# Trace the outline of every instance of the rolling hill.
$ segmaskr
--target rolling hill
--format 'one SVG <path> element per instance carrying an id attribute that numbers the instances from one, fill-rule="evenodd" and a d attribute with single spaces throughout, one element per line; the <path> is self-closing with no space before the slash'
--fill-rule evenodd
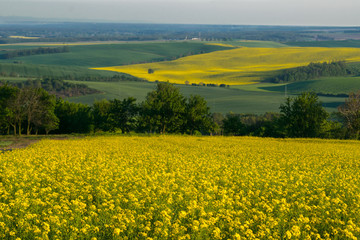
<path id="1" fill-rule="evenodd" d="M 126 73 L 150 81 L 167 81 L 178 84 L 193 83 L 197 84 L 202 83 L 234 85 L 257 83 L 276 70 L 307 65 L 311 62 L 335 61 L 344 60 L 352 62 L 360 61 L 360 48 L 313 48 L 293 47 L 271 48 L 253 48 L 241 47 L 236 49 L 217 51 L 209 53 L 185 57 L 171 61 L 120 66 L 93 68 L 99 70 L 105 70 Z"/>

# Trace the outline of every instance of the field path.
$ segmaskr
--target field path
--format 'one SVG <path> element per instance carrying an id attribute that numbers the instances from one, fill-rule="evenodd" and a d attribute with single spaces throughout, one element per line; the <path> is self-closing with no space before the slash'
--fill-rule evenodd
<path id="1" fill-rule="evenodd" d="M 20 137 L 16 136 L 8 136 L 0 138 L 0 143 L 3 142 L 9 142 L 10 144 L 6 146 L 4 146 L 0 145 L 0 153 L 8 151 L 12 151 L 12 150 L 25 148 L 43 139 L 62 140 L 69 139 L 69 137 L 67 136 L 44 136 L 38 135 L 40 136 L 24 136 Z"/>

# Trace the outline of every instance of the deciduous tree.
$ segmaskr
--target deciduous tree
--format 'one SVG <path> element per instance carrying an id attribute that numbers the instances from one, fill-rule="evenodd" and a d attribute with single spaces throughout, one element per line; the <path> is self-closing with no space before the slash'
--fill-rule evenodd
<path id="1" fill-rule="evenodd" d="M 232 135 L 237 136 L 244 135 L 246 131 L 246 126 L 242 123 L 241 118 L 239 114 L 229 113 L 229 115 L 228 113 L 223 121 L 223 130 L 225 135 Z"/>
<path id="2" fill-rule="evenodd" d="M 14 135 L 16 135 L 17 131 L 17 119 L 15 115 L 15 105 L 17 98 L 18 100 L 19 89 L 15 87 L 5 84 L 0 87 L 0 125 L 7 130 L 7 134 L 11 133 L 10 132 L 10 127 L 13 127 Z"/>
<path id="3" fill-rule="evenodd" d="M 93 109 L 92 114 L 93 112 L 94 125 L 95 131 L 101 130 L 102 131 L 108 131 L 111 129 L 111 125 L 109 121 L 110 102 L 110 101 L 104 99 L 100 101 L 95 101 L 93 105 Z"/>
<path id="4" fill-rule="evenodd" d="M 144 113 L 143 119 L 147 122 L 149 128 L 156 131 L 163 133 L 170 132 L 179 132 L 184 121 L 185 99 L 177 87 L 172 84 L 168 83 L 158 83 L 156 89 L 148 94 L 145 101 L 142 106 Z"/>
<path id="5" fill-rule="evenodd" d="M 202 133 L 209 133 L 213 131 L 215 127 L 210 111 L 210 109 L 207 105 L 207 103 L 204 98 L 198 95 L 192 95 L 187 99 L 186 103 L 185 114 L 185 122 L 184 127 L 185 132 L 189 132 L 191 135 L 196 131 L 198 131 Z"/>
<path id="6" fill-rule="evenodd" d="M 321 102 L 319 102 L 316 94 L 311 92 L 305 92 L 300 95 L 296 97 L 291 98 L 287 98 L 285 103 L 280 106 L 281 117 L 280 118 L 284 128 L 287 136 L 292 137 L 319 137 L 322 129 L 322 126 L 326 120 L 328 116 L 328 114 L 322 106 Z"/>
<path id="7" fill-rule="evenodd" d="M 55 112 L 56 115 L 59 119 L 59 128 L 57 129 L 57 133 L 90 133 L 93 129 L 93 121 L 91 112 L 91 108 L 87 105 L 79 103 L 72 103 L 65 101 L 59 98 L 56 103 Z"/>
<path id="8" fill-rule="evenodd" d="M 359 139 L 360 129 L 360 91 L 359 91 L 355 93 L 350 93 L 348 99 L 346 99 L 344 104 L 338 107 L 338 110 L 341 115 L 344 119 L 346 123 L 346 126 L 349 131 L 351 136 L 357 139 Z"/>
<path id="9" fill-rule="evenodd" d="M 136 103 L 136 99 L 132 97 L 131 97 L 121 100 L 115 99 L 110 101 L 109 112 L 108 118 L 111 126 L 111 130 L 115 130 L 115 128 L 120 128 L 123 134 L 124 133 L 128 133 L 136 128 L 137 117 L 139 112 L 139 108 L 137 104 Z"/>

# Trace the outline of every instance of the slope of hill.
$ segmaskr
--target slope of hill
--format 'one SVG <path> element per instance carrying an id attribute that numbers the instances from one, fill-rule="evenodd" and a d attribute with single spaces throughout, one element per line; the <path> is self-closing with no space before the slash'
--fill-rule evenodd
<path id="1" fill-rule="evenodd" d="M 133 43 L 119 42 L 117 43 L 111 42 L 107 44 L 99 44 L 83 43 L 79 45 L 66 44 L 65 46 L 69 46 L 70 51 L 66 53 L 61 53 L 54 55 L 41 55 L 21 57 L 14 58 L 18 61 L 25 63 L 48 65 L 75 66 L 96 67 L 133 64 L 138 63 L 152 62 L 169 60 L 173 60 L 181 57 L 195 54 L 206 53 L 231 48 L 228 46 L 210 45 L 197 41 L 167 42 L 164 41 L 160 42 L 137 42 Z M 6 46 L 0 46 L 0 50 L 9 48 Z M 1 62 L 13 62 L 10 60 L 2 60 Z M 51 44 L 46 44 L 47 47 L 54 46 Z M 55 44 L 55 46 L 61 45 L 64 46 L 63 44 Z M 20 49 L 19 45 L 16 49 Z"/>
<path id="2" fill-rule="evenodd" d="M 213 52 L 205 54 L 190 56 L 171 61 L 122 66 L 104 67 L 95 68 L 93 69 L 104 70 L 126 73 L 144 79 L 151 81 L 167 81 L 178 84 L 195 83 L 227 84 L 228 85 L 247 84 L 259 82 L 275 70 L 307 65 L 311 62 L 318 62 L 342 60 L 351 61 L 360 61 L 360 49 L 356 48 L 308 48 L 294 47 L 272 48 L 250 48 L 242 47 L 240 48 Z"/>
<path id="3" fill-rule="evenodd" d="M 351 92 L 355 92 L 360 90 L 360 77 L 326 77 L 315 80 L 303 81 L 286 84 L 288 93 L 295 94 L 306 91 L 313 91 L 319 95 L 340 96 L 344 97 Z M 277 92 L 284 92 L 284 85 L 278 85 L 280 86 L 273 85 L 275 86 L 270 86 L 260 87 L 260 89 Z"/>
<path id="4" fill-rule="evenodd" d="M 233 86 L 229 88 L 190 86 L 180 84 L 182 85 L 176 85 L 184 96 L 188 97 L 197 94 L 204 97 L 210 108 L 211 112 L 227 113 L 231 111 L 237 113 L 251 113 L 262 114 L 266 112 L 278 112 L 280 104 L 282 104 L 285 100 L 285 96 L 284 91 L 270 91 L 262 89 L 249 89 L 245 88 L 256 85 L 243 85 L 236 88 L 238 86 Z M 87 86 L 98 90 L 102 92 L 102 94 L 93 94 L 79 97 L 69 98 L 67 100 L 74 102 L 86 103 L 90 105 L 96 100 L 117 98 L 118 99 L 123 99 L 131 96 L 136 98 L 140 102 L 144 100 L 148 92 L 153 91 L 157 84 L 150 82 L 130 82 L 122 81 L 120 82 L 86 82 Z M 334 97 L 325 97 L 321 96 L 320 99 L 328 111 L 335 111 L 337 106 L 343 103 L 344 98 Z M 69 81 L 72 83 L 83 83 L 78 81 Z"/>

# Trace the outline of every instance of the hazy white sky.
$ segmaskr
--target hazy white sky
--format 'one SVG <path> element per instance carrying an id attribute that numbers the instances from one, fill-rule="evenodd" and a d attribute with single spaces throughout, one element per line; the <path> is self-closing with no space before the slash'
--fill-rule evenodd
<path id="1" fill-rule="evenodd" d="M 103 20 L 121 22 L 169 23 L 227 24 L 275 25 L 320 25 L 343 26 L 360 26 L 360 0 L 240 0 L 0 0 L 0 16 L 22 16 L 46 18 L 58 18 L 90 20 Z"/>

